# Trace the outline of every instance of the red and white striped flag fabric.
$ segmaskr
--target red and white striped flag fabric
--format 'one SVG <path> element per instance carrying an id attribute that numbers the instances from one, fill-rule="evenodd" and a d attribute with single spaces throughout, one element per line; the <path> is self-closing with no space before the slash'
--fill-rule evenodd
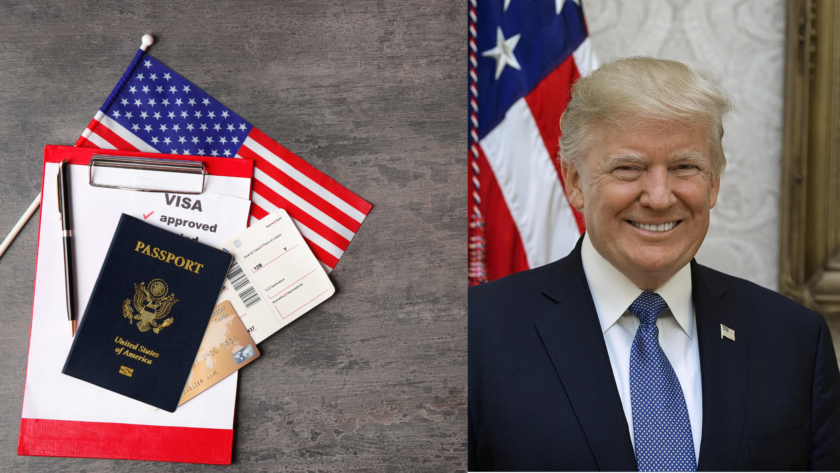
<path id="1" fill-rule="evenodd" d="M 477 284 L 552 262 L 568 254 L 584 230 L 583 218 L 566 200 L 557 156 L 561 116 L 569 99 L 569 90 L 574 81 L 598 67 L 592 52 L 580 0 L 470 0 L 468 11 L 469 19 L 469 197 L 468 274 L 470 284 Z"/>
<path id="2" fill-rule="evenodd" d="M 251 223 L 278 209 L 286 210 L 326 271 L 330 272 L 336 265 L 371 209 L 371 205 L 278 143 L 188 81 L 140 49 L 113 91 L 78 140 L 75 146 L 160 153 L 219 156 L 254 160 L 255 164 L 251 211 Z"/>

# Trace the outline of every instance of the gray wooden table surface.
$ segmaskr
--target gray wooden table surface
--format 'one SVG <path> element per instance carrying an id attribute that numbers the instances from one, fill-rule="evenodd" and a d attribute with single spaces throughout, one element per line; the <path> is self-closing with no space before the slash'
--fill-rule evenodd
<path id="1" fill-rule="evenodd" d="M 192 471 L 202 469 L 233 471 L 454 471 L 466 469 L 467 332 L 466 327 L 466 108 L 467 36 L 466 1 L 298 0 L 293 1 L 163 2 L 0 2 L 0 240 L 7 233 L 40 190 L 43 145 L 72 145 L 120 78 L 147 31 L 157 37 L 150 53 L 306 160 L 373 204 L 373 209 L 331 276 L 339 292 L 331 299 L 261 344 L 262 357 L 242 371 L 237 398 L 232 467 L 212 467 L 186 464 L 16 456 L 27 356 L 38 227 L 37 213 L 0 261 L 0 471 Z"/>

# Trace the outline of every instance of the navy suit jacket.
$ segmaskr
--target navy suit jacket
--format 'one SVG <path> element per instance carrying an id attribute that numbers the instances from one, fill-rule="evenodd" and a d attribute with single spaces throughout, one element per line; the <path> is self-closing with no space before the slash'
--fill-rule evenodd
<path id="1" fill-rule="evenodd" d="M 584 274 L 579 242 L 570 255 L 560 261 L 469 289 L 469 470 L 637 470 L 634 450 L 594 303 Z M 828 326 L 822 316 L 770 290 L 691 262 L 693 300 L 698 332 L 702 385 L 703 421 L 698 470 L 840 470 L 840 375 Z M 721 338 L 721 323 L 735 331 L 736 341 Z"/>

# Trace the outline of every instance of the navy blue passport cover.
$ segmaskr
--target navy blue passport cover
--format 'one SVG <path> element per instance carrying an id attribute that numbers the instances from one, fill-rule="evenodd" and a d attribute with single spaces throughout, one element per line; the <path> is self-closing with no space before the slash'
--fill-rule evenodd
<path id="1" fill-rule="evenodd" d="M 123 213 L 118 225 L 62 372 L 66 374 L 170 412 L 176 410 L 191 368 L 199 348 L 232 258 L 230 254 L 153 226 Z"/>

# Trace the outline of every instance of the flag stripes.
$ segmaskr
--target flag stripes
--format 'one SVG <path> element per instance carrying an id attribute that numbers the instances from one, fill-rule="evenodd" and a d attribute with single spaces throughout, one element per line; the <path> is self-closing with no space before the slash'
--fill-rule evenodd
<path id="1" fill-rule="evenodd" d="M 580 234 L 572 209 L 567 201 L 556 171 L 526 100 L 522 97 L 508 109 L 504 120 L 481 140 L 481 144 L 505 199 L 506 204 L 518 229 L 530 268 L 534 268 L 564 257 L 574 246 Z M 518 139 L 509 139 L 514 136 Z"/>
<path id="2" fill-rule="evenodd" d="M 300 183 L 347 214 L 360 224 L 371 209 L 371 205 L 302 159 L 292 153 L 284 147 L 266 135 L 258 129 L 253 128 L 243 146 L 251 149 L 271 162 L 295 181 Z M 257 145 L 263 147 L 268 153 L 261 152 Z M 271 160 L 272 156 L 278 160 Z"/>

